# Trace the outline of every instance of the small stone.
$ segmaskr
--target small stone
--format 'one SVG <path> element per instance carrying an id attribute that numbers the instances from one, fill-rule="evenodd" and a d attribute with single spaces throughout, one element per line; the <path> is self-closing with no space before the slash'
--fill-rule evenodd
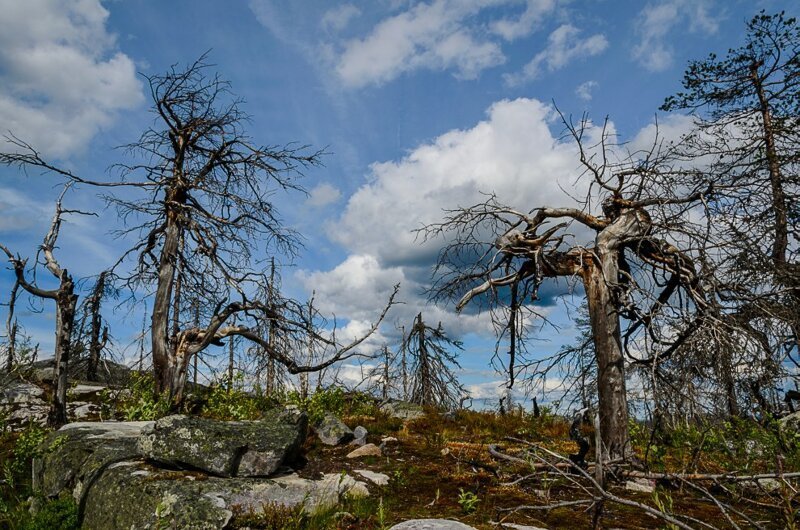
<path id="1" fill-rule="evenodd" d="M 397 443 L 398 441 L 399 440 L 395 437 L 394 437 L 388 436 L 390 437 L 383 437 L 380 441 L 384 444 L 393 443 Z"/>
<path id="2" fill-rule="evenodd" d="M 353 432 L 355 439 L 350 443 L 352 444 L 362 446 L 366 444 L 366 438 L 368 433 L 367 429 L 362 426 L 357 426 Z"/>
<path id="3" fill-rule="evenodd" d="M 440 453 L 444 456 L 450 454 L 450 450 L 447 446 L 440 451 Z"/>
<path id="4" fill-rule="evenodd" d="M 647 479 L 635 479 L 626 481 L 625 488 L 626 490 L 645 493 L 653 493 L 655 486 L 655 482 Z"/>
<path id="5" fill-rule="evenodd" d="M 783 484 L 779 480 L 772 478 L 765 478 L 759 479 L 757 481 L 758 486 L 767 492 L 772 492 L 781 488 Z"/>
<path id="6" fill-rule="evenodd" d="M 334 446 L 340 445 L 348 442 L 354 438 L 354 432 L 333 414 L 326 414 L 325 417 L 314 426 L 314 430 L 323 444 Z"/>
<path id="7" fill-rule="evenodd" d="M 347 458 L 357 458 L 365 456 L 382 456 L 382 452 L 380 448 L 375 445 L 370 443 L 360 447 L 351 452 L 346 455 Z"/>
<path id="8" fill-rule="evenodd" d="M 354 472 L 360 475 L 368 480 L 373 483 L 380 486 L 384 486 L 388 485 L 389 481 L 389 477 L 384 474 L 375 472 L 368 470 L 354 470 Z"/>
<path id="9" fill-rule="evenodd" d="M 101 409 L 98 405 L 91 403 L 75 403 L 69 405 L 76 405 L 72 413 L 77 420 L 84 420 L 88 418 L 93 415 L 99 414 Z"/>

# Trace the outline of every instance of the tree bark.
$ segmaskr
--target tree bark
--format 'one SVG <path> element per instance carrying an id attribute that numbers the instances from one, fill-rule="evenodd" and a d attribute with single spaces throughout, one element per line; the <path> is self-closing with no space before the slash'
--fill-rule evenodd
<path id="1" fill-rule="evenodd" d="M 609 459 L 626 458 L 631 452 L 628 429 L 628 411 L 623 350 L 618 309 L 621 302 L 619 294 L 620 259 L 624 243 L 644 236 L 650 228 L 650 221 L 645 212 L 638 210 L 625 210 L 614 221 L 597 235 L 593 258 L 584 260 L 582 273 L 587 299 L 597 365 L 598 404 L 600 420 L 600 433 L 605 457 Z"/>
<path id="2" fill-rule="evenodd" d="M 180 393 L 180 375 L 176 355 L 171 355 L 168 333 L 169 329 L 169 314 L 175 275 L 177 254 L 180 237 L 180 231 L 176 219 L 169 214 L 165 231 L 164 241 L 159 262 L 157 290 L 155 295 L 151 323 L 152 350 L 155 384 L 155 390 L 158 394 L 167 393 L 172 402 L 176 402 L 176 393 Z"/>
<path id="3" fill-rule="evenodd" d="M 67 423 L 67 415 L 66 411 L 68 379 L 68 367 L 72 348 L 71 343 L 78 297 L 74 292 L 74 284 L 71 277 L 64 271 L 61 284 L 57 295 L 55 356 L 56 386 L 48 417 L 49 426 L 58 427 Z"/>
<path id="4" fill-rule="evenodd" d="M 601 262 L 605 262 L 606 267 L 590 262 L 584 270 L 583 279 L 588 303 L 591 326 L 594 340 L 597 369 L 598 400 L 600 419 L 600 432 L 606 458 L 611 459 L 624 457 L 630 450 L 628 434 L 628 416 L 624 361 L 622 351 L 619 319 L 613 294 L 603 276 L 604 272 L 612 272 L 616 262 L 615 255 L 601 257 Z"/>

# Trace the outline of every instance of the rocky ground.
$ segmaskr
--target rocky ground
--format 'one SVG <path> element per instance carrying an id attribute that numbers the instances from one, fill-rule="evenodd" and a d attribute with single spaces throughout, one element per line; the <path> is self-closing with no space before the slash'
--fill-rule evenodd
<path id="1" fill-rule="evenodd" d="M 46 376 L 7 381 L 0 393 L 0 406 L 5 412 L 0 458 L 19 463 L 20 447 L 37 443 L 26 454 L 35 455 L 30 485 L 22 481 L 14 489 L 36 492 L 29 502 L 43 514 L 56 498 L 72 504 L 76 523 L 87 529 L 146 528 L 424 529 L 589 528 L 598 507 L 585 502 L 597 496 L 587 481 L 555 459 L 544 465 L 531 451 L 532 445 L 564 456 L 576 452 L 567 420 L 547 414 L 539 418 L 468 411 L 444 414 L 401 402 L 338 409 L 337 414 L 310 408 L 311 422 L 303 407 L 279 405 L 261 409 L 248 402 L 236 403 L 258 419 L 250 421 L 226 421 L 202 408 L 199 415 L 171 415 L 152 421 L 120 421 L 111 404 L 129 391 L 121 382 L 76 383 L 70 394 L 73 422 L 54 432 L 31 431 L 44 416 L 49 391 Z M 702 492 L 675 478 L 609 477 L 602 508 L 601 528 L 670 528 L 665 520 L 642 511 L 640 505 L 699 521 L 688 527 L 734 528 L 724 514 L 729 514 L 739 527 L 784 528 L 787 514 L 796 513 L 798 498 L 787 492 L 797 481 L 769 479 L 735 482 L 703 483 Z M 748 425 L 736 431 L 706 430 L 699 441 L 683 431 L 670 433 L 670 439 L 634 431 L 638 455 L 654 471 L 750 474 L 774 470 L 777 442 L 767 432 Z M 797 455 L 780 452 L 785 472 L 797 471 Z M 7 515 L 0 528 L 20 528 Z M 788 502 L 786 514 L 780 511 L 780 501 Z M 784 422 L 786 429 L 794 429 L 791 418 Z M 30 432 L 42 432 L 41 438 L 30 437 Z M 6 500 L 5 513 L 14 513 Z M 17 499 L 24 506 L 27 494 Z"/>

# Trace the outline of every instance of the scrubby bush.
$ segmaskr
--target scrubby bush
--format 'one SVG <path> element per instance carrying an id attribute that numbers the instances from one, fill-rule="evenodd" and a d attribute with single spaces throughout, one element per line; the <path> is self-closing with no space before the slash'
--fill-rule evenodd
<path id="1" fill-rule="evenodd" d="M 132 371 L 127 393 L 123 394 L 117 405 L 117 409 L 122 415 L 126 421 L 143 421 L 154 420 L 167 415 L 170 410 L 170 400 L 166 394 L 156 396 L 155 389 L 155 383 L 152 375 Z"/>

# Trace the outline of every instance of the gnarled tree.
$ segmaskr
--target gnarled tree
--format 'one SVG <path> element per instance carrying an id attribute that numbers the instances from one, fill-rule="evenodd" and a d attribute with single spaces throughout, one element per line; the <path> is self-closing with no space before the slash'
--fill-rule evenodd
<path id="1" fill-rule="evenodd" d="M 318 370 L 352 354 L 364 336 L 343 347 L 336 342 L 335 335 L 318 331 L 299 303 L 274 297 L 269 302 L 252 299 L 269 281 L 267 272 L 257 268 L 273 251 L 293 255 L 298 247 L 298 237 L 279 219 L 272 197 L 277 190 L 304 190 L 296 181 L 305 167 L 318 164 L 321 153 L 290 144 L 282 147 L 258 145 L 242 130 L 249 118 L 241 109 L 241 101 L 229 93 L 229 84 L 209 72 L 203 58 L 184 69 L 173 67 L 165 74 L 146 77 L 153 106 L 154 122 L 128 150 L 130 160 L 116 165 L 121 178 L 111 182 L 87 179 L 46 162 L 32 146 L 12 137 L 16 152 L 0 155 L 0 162 L 44 168 L 81 184 L 124 190 L 107 196 L 127 225 L 121 236 L 137 235 L 138 242 L 114 265 L 114 275 L 136 292 L 153 288 L 153 305 L 150 330 L 156 391 L 168 394 L 176 405 L 181 401 L 190 359 L 209 346 L 231 335 L 245 336 L 267 349 L 267 353 L 294 374 Z M 288 337 L 310 337 L 327 347 L 328 357 L 312 366 L 297 362 L 288 350 L 278 350 L 257 332 L 259 319 L 279 322 L 278 329 Z M 128 274 L 123 271 L 127 258 L 135 258 L 135 268 Z M 239 325 L 226 325 L 228 319 L 237 314 Z M 195 316 L 207 324 L 195 326 Z M 197 316 L 193 307 L 202 309 Z"/>
<path id="2" fill-rule="evenodd" d="M 472 302 L 481 301 L 494 305 L 507 303 L 507 290 L 513 287 L 530 294 L 518 303 L 528 306 L 536 302 L 539 286 L 549 278 L 572 278 L 581 283 L 586 296 L 596 363 L 601 437 L 606 458 L 623 458 L 630 455 L 625 361 L 626 350 L 632 361 L 657 363 L 670 356 L 704 318 L 707 305 L 700 267 L 695 260 L 708 232 L 695 225 L 687 212 L 698 209 L 703 220 L 703 199 L 713 191 L 701 177 L 692 188 L 678 186 L 675 182 L 684 180 L 684 171 L 671 165 L 668 153 L 660 151 L 658 141 L 650 151 L 619 155 L 623 148 L 613 145 L 606 126 L 600 131 L 584 118 L 577 126 L 563 120 L 578 146 L 578 155 L 585 171 L 581 177 L 590 181 L 584 207 L 537 207 L 524 211 L 499 203 L 493 194 L 482 203 L 448 212 L 444 221 L 424 228 L 425 237 L 445 236 L 449 240 L 438 258 L 433 297 L 457 300 L 456 309 L 461 310 Z M 600 138 L 598 145 L 585 145 L 590 134 Z M 570 227 L 575 230 L 577 240 L 571 241 Z"/>

